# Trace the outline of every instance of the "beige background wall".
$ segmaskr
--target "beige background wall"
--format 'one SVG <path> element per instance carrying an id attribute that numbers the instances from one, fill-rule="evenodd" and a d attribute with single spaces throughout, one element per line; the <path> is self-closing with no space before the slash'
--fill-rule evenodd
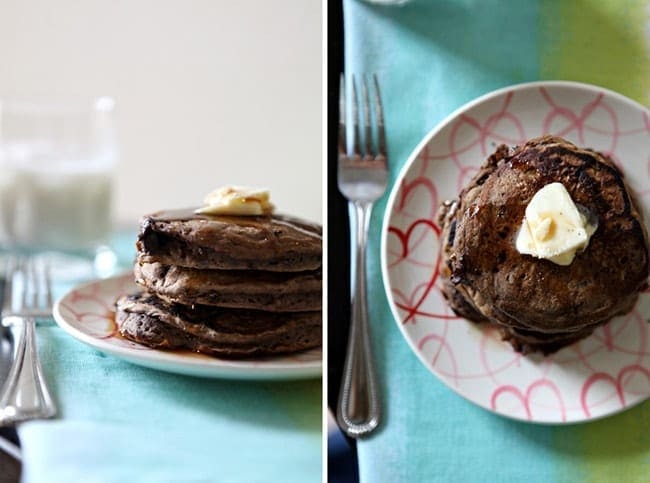
<path id="1" fill-rule="evenodd" d="M 116 175 L 115 217 L 122 223 L 135 222 L 143 213 L 161 208 L 199 204 L 206 193 L 219 185 L 232 183 L 269 187 L 279 210 L 322 221 L 321 116 L 322 49 L 321 44 L 321 2 L 317 0 L 162 0 L 83 0 L 32 1 L 0 0 L 0 97 L 62 98 L 110 95 L 116 99 L 118 128 L 121 144 L 121 157 Z"/>

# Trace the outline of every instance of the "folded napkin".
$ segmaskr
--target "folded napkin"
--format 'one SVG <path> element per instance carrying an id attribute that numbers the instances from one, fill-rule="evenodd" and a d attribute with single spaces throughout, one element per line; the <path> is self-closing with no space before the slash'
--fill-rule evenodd
<path id="1" fill-rule="evenodd" d="M 602 85 L 648 105 L 650 101 L 650 40 L 646 36 L 650 1 L 584 0 L 580 2 L 563 2 L 559 0 L 413 0 L 402 6 L 384 6 L 358 0 L 344 0 L 345 66 L 347 73 L 377 73 L 382 89 L 392 178 L 393 182 L 412 150 L 441 119 L 473 98 L 510 84 L 545 79 L 568 79 Z M 541 426 L 508 420 L 481 409 L 457 395 L 427 371 L 408 346 L 394 322 L 384 292 L 380 268 L 379 235 L 387 198 L 386 194 L 372 216 L 369 261 L 369 295 L 374 347 L 385 407 L 383 425 L 376 434 L 357 443 L 361 482 L 459 481 L 529 481 L 646 481 L 650 470 L 650 405 L 646 402 L 619 415 L 583 424 L 560 426 Z"/>
<path id="2" fill-rule="evenodd" d="M 275 481 L 292 482 L 321 481 L 322 462 L 321 418 L 321 380 L 264 382 L 208 379 L 166 373 L 141 367 L 104 354 L 72 338 L 56 325 L 38 327 L 38 340 L 43 367 L 60 411 L 55 420 L 20 424 L 19 435 L 23 451 L 23 482 L 123 482 L 127 481 L 250 482 Z M 134 235 L 130 234 L 128 245 L 132 251 Z"/>

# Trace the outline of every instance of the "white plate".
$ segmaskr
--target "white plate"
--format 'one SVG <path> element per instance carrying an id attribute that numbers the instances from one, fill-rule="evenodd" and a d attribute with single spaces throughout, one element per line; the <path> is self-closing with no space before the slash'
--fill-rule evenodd
<path id="1" fill-rule="evenodd" d="M 221 359 L 187 351 L 180 352 L 155 350 L 125 339 L 119 335 L 114 319 L 114 301 L 123 294 L 137 291 L 131 272 L 123 275 L 82 285 L 72 290 L 56 302 L 54 309 L 54 318 L 63 329 L 77 339 L 105 353 L 110 354 L 136 364 L 160 370 L 188 375 L 217 378 L 246 379 L 298 379 L 320 377 L 322 370 L 322 353 L 320 349 L 312 350 L 289 356 L 234 360 Z"/>
<path id="2" fill-rule="evenodd" d="M 616 93 L 590 85 L 557 81 L 518 85 L 493 92 L 468 104 L 452 114 L 428 134 L 411 155 L 395 183 L 388 203 L 382 231 L 382 269 L 385 288 L 394 317 L 409 345 L 428 369 L 451 388 L 469 400 L 487 409 L 511 418 L 544 423 L 566 423 L 584 421 L 609 415 L 645 400 L 650 394 L 650 335 L 647 320 L 650 316 L 650 291 L 645 292 L 632 312 L 596 330 L 592 336 L 545 358 L 540 355 L 522 356 L 501 340 L 495 329 L 472 323 L 458 317 L 451 311 L 440 293 L 438 271 L 440 245 L 436 211 L 441 201 L 454 198 L 498 144 L 520 144 L 533 137 L 548 133 L 562 136 L 581 146 L 594 148 L 610 154 L 624 171 L 627 181 L 636 192 L 646 213 L 650 213 L 650 112 L 642 106 Z"/>

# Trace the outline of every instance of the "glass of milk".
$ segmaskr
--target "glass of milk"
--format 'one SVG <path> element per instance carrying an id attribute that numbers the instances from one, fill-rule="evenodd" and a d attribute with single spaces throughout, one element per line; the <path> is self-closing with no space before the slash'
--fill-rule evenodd
<path id="1" fill-rule="evenodd" d="M 70 277 L 84 278 L 89 269 L 97 275 L 108 275 L 114 267 L 116 258 L 107 246 L 112 226 L 112 194 L 113 174 L 117 156 L 117 143 L 113 118 L 114 102 L 109 98 L 99 98 L 87 103 L 34 103 L 0 100 L 0 247 L 6 251 L 28 252 L 49 258 L 54 270 L 65 270 Z"/>

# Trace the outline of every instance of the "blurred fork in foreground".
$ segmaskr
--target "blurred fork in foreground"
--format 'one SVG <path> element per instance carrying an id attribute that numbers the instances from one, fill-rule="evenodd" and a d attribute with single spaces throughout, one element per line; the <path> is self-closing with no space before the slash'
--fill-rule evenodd
<path id="1" fill-rule="evenodd" d="M 377 78 L 372 76 L 374 91 L 373 100 L 375 116 L 371 116 L 368 88 L 364 77 L 361 83 L 364 134 L 362 139 L 359 130 L 359 106 L 354 78 L 351 83 L 352 152 L 348 154 L 347 140 L 345 78 L 341 75 L 339 110 L 338 170 L 338 189 L 349 201 L 351 239 L 356 241 L 351 256 L 355 270 L 352 280 L 352 295 L 351 322 L 342 384 L 338 403 L 337 420 L 342 429 L 351 437 L 358 437 L 370 434 L 378 425 L 380 417 L 380 405 L 370 339 L 366 290 L 366 248 L 369 224 L 373 203 L 385 193 L 388 180 L 387 159 L 383 112 Z M 373 150 L 373 117 L 376 128 L 377 147 Z M 364 149 L 359 148 L 363 140 Z"/>
<path id="2" fill-rule="evenodd" d="M 0 426 L 28 420 L 52 417 L 57 411 L 45 381 L 36 346 L 35 318 L 48 318 L 52 316 L 52 300 L 51 283 L 48 267 L 30 258 L 11 258 L 7 261 L 6 281 L 2 311 L 2 325 L 10 330 L 14 339 L 14 358 L 9 373 L 0 393 Z"/>

